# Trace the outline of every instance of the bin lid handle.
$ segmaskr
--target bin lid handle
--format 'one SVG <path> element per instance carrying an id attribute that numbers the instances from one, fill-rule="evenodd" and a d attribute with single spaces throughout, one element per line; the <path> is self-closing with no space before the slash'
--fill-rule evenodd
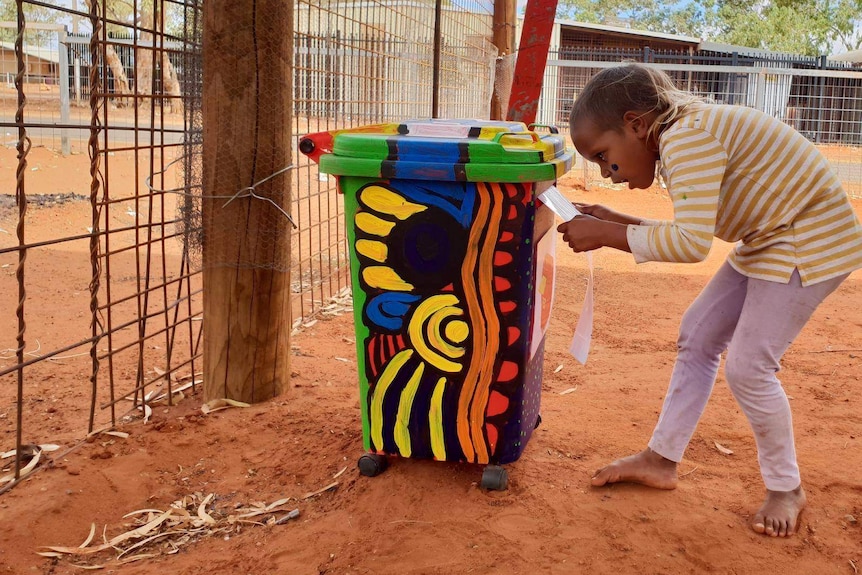
<path id="1" fill-rule="evenodd" d="M 557 126 L 553 125 L 536 123 L 528 124 L 528 129 L 532 130 L 537 127 L 547 128 L 551 134 L 559 134 L 559 130 Z"/>
<path id="2" fill-rule="evenodd" d="M 492 141 L 495 143 L 500 143 L 500 141 L 503 137 L 508 135 L 521 136 L 527 136 L 531 137 L 534 143 L 540 142 L 539 136 L 534 132 L 513 132 L 505 131 L 495 134 Z"/>

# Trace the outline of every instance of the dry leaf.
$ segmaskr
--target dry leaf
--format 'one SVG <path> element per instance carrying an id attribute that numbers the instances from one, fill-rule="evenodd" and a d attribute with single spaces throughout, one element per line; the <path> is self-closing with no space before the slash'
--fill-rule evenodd
<path id="1" fill-rule="evenodd" d="M 129 433 L 117 431 L 105 431 L 104 434 L 113 436 L 125 439 L 127 439 L 130 435 Z"/>
<path id="2" fill-rule="evenodd" d="M 92 541 L 94 537 L 95 533 L 96 527 L 95 523 L 91 523 L 91 527 L 90 532 L 88 536 L 84 542 L 80 545 L 79 544 L 79 548 L 84 548 L 88 546 Z"/>
<path id="3" fill-rule="evenodd" d="M 235 407 L 240 407 L 244 408 L 252 406 L 250 405 L 252 404 L 231 399 L 225 399 L 224 401 L 229 405 Z"/>
<path id="4" fill-rule="evenodd" d="M 573 392 L 577 390 L 578 389 L 576 385 L 575 387 L 569 388 L 558 393 L 561 395 L 565 395 Z"/>
<path id="5" fill-rule="evenodd" d="M 197 512 L 198 517 L 202 520 L 207 524 L 211 525 L 217 522 L 205 511 L 205 507 L 213 497 L 215 495 L 212 493 L 205 498 L 199 506 Z"/>
<path id="6" fill-rule="evenodd" d="M 280 499 L 266 506 L 265 510 L 267 511 L 271 511 L 271 510 L 281 506 L 290 501 L 292 499 L 289 497 L 281 499 Z"/>
<path id="7" fill-rule="evenodd" d="M 560 365 L 556 367 L 553 373 L 557 373 L 561 371 L 564 367 L 563 364 L 560 364 Z"/>
<path id="8" fill-rule="evenodd" d="M 142 406 L 144 413 L 143 423 L 146 424 L 152 415 L 152 409 L 149 405 L 145 403 L 144 405 L 139 407 L 139 410 Z"/>
<path id="9" fill-rule="evenodd" d="M 251 404 L 226 398 L 220 398 L 211 400 L 202 405 L 201 409 L 204 414 L 210 413 L 230 407 L 250 407 Z"/>
<path id="10" fill-rule="evenodd" d="M 714 441 L 715 446 L 718 451 L 726 455 L 732 455 L 734 452 L 720 444 L 716 441 Z"/>
<path id="11" fill-rule="evenodd" d="M 93 431 L 87 434 L 87 438 L 107 432 L 111 430 L 111 427 L 105 427 Z"/>
<path id="12" fill-rule="evenodd" d="M 39 449 L 44 452 L 51 452 L 59 450 L 61 446 L 54 444 L 42 444 L 38 445 Z M 14 449 L 9 451 L 0 453 L 0 459 L 4 459 L 12 457 L 16 455 L 16 450 Z"/>
<path id="13" fill-rule="evenodd" d="M 340 476 L 347 470 L 348 466 L 346 466 L 343 468 L 333 476 L 333 479 L 337 479 Z"/>
<path id="14" fill-rule="evenodd" d="M 196 383 L 200 383 L 200 381 L 196 382 L 189 382 L 180 386 L 171 389 L 171 395 L 179 395 L 180 399 L 184 398 L 184 394 L 182 392 L 187 389 L 192 387 Z M 168 393 L 166 392 L 158 396 L 152 401 L 156 402 L 164 400 L 168 397 Z"/>
<path id="15" fill-rule="evenodd" d="M 25 466 L 20 469 L 19 478 L 22 479 L 32 471 L 38 464 L 41 456 L 41 450 L 37 450 L 33 458 Z M 14 472 L 12 472 L 0 478 L 0 484 L 11 482 L 15 480 L 15 476 Z"/>
<path id="16" fill-rule="evenodd" d="M 76 547 L 46 546 L 42 548 L 59 553 L 70 555 L 90 555 L 111 548 L 111 544 L 107 543 L 94 547 L 90 547 L 83 549 Z M 36 552 L 42 554 L 44 552 Z"/>
<path id="17" fill-rule="evenodd" d="M 127 513 L 121 517 L 125 519 L 134 515 L 146 513 L 162 513 L 162 511 L 158 509 L 140 509 Z"/>
<path id="18" fill-rule="evenodd" d="M 306 494 L 302 499 L 307 499 L 320 494 L 324 492 L 332 489 L 338 486 L 340 484 L 336 481 L 316 491 Z"/>
<path id="19" fill-rule="evenodd" d="M 138 528 L 117 536 L 109 541 L 108 546 L 114 546 L 128 539 L 136 537 L 148 535 L 152 531 L 168 519 L 172 514 L 173 510 L 169 509 L 156 518 L 144 525 Z"/>

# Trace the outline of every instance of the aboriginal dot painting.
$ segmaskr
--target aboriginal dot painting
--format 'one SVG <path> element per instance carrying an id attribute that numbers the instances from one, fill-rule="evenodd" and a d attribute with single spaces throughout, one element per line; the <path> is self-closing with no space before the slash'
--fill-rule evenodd
<path id="1" fill-rule="evenodd" d="M 351 256 L 364 440 L 366 450 L 383 454 L 479 463 L 505 463 L 518 459 L 537 422 L 541 386 L 543 330 L 533 329 L 536 321 L 547 323 L 549 283 L 553 282 L 553 245 L 536 255 L 536 202 L 532 183 L 432 182 L 421 180 L 378 180 L 341 176 L 340 185 L 344 195 Z M 544 311 L 535 311 L 536 298 Z"/>

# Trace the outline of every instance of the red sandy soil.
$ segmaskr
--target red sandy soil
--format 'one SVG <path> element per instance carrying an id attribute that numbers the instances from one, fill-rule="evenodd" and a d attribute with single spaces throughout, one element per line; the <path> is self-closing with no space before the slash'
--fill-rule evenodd
<path id="1" fill-rule="evenodd" d="M 674 360 L 678 319 L 726 255 L 729 245 L 717 242 L 707 262 L 690 265 L 650 264 L 636 266 L 629 255 L 606 250 L 595 253 L 595 329 L 589 361 L 582 367 L 566 352 L 582 303 L 586 279 L 586 259 L 558 244 L 557 291 L 545 353 L 541 424 L 519 460 L 507 466 L 510 485 L 505 492 L 480 489 L 481 466 L 398 459 L 378 478 L 360 476 L 356 464 L 362 448 L 352 313 L 323 318 L 294 336 L 291 389 L 273 401 L 203 414 L 201 393 L 190 393 L 174 407 L 159 407 L 147 424 L 137 421 L 121 428 L 129 438 L 101 435 L 60 456 L 0 497 L 0 574 L 78 574 L 84 566 L 102 566 L 101 572 L 137 575 L 159 572 L 177 575 L 210 574 L 593 574 L 770 573 L 855 575 L 862 567 L 862 304 L 862 275 L 856 273 L 821 306 L 786 356 L 780 375 L 793 406 L 799 458 L 809 501 L 795 537 L 779 540 L 756 534 L 747 526 L 764 495 L 751 432 L 721 376 L 680 469 L 682 478 L 676 491 L 660 491 L 629 484 L 591 488 L 590 475 L 606 462 L 644 448 L 656 420 Z M 299 516 L 281 524 L 235 524 L 169 551 L 169 536 L 134 554 L 157 554 L 121 565 L 114 550 L 78 557 L 43 558 L 35 553 L 46 545 L 78 547 L 96 524 L 93 546 L 136 527 L 127 513 L 147 507 L 160 510 L 193 493 L 214 494 L 205 511 L 217 519 L 258 502 L 266 504 L 289 497 L 276 516 L 298 508 Z M 655 218 L 670 216 L 671 205 L 662 191 L 582 190 L 573 174 L 560 184 L 570 199 L 608 204 L 622 211 Z M 54 376 L 54 390 L 80 390 L 87 366 Z M 46 219 L 35 207 L 29 229 L 61 220 L 64 210 L 76 210 L 75 203 L 40 208 L 60 216 Z M 52 329 L 79 325 L 58 304 Z M 13 297 L 14 277 L 2 276 L 3 298 Z M 14 378 L 1 379 L 5 397 L 14 397 Z M 5 400 L 0 411 L 11 420 L 15 417 L 14 402 Z M 5 432 L 0 452 L 14 448 L 14 435 Z M 55 170 L 68 179 L 74 170 Z"/>

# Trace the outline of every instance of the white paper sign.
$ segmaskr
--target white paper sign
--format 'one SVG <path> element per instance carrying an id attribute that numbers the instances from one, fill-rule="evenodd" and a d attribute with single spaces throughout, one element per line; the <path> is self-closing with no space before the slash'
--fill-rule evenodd
<path id="1" fill-rule="evenodd" d="M 568 350 L 574 358 L 582 364 L 586 363 L 589 351 L 593 326 L 593 260 L 591 251 L 586 253 L 589 272 L 587 287 L 581 313 L 577 323 L 573 337 Z M 549 207 L 555 214 L 565 221 L 569 221 L 576 216 L 582 214 L 562 194 L 554 185 L 538 196 L 539 200 Z"/>

